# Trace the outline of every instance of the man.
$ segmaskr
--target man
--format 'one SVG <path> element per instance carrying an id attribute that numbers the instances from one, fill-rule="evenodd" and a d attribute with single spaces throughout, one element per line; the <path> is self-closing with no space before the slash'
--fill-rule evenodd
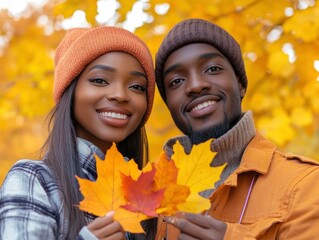
<path id="1" fill-rule="evenodd" d="M 159 91 L 169 110 L 176 125 L 186 135 L 169 140 L 164 147 L 168 155 L 172 155 L 172 146 L 178 139 L 189 153 L 193 144 L 198 144 L 209 139 L 213 139 L 211 146 L 212 151 L 218 152 L 211 165 L 215 166 L 228 163 L 219 180 L 212 190 L 200 193 L 211 200 L 211 207 L 206 214 L 201 215 L 182 213 L 159 221 L 157 239 L 260 239 L 264 240 L 275 239 L 319 239 L 319 167 L 318 162 L 304 157 L 280 152 L 275 145 L 256 132 L 251 111 L 242 112 L 241 103 L 247 89 L 247 80 L 241 50 L 234 38 L 223 29 L 212 23 L 198 19 L 188 19 L 174 26 L 163 41 L 156 56 L 156 80 Z"/>

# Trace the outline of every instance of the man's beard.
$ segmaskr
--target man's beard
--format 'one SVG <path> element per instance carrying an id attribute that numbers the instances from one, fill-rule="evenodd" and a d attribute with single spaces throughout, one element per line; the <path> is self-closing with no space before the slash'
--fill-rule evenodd
<path id="1" fill-rule="evenodd" d="M 229 131 L 230 127 L 228 122 L 226 121 L 219 124 L 205 129 L 199 130 L 194 130 L 190 129 L 184 132 L 184 134 L 188 136 L 193 144 L 198 144 L 206 141 L 212 138 L 214 138 L 215 139 L 220 137 Z"/>
<path id="2" fill-rule="evenodd" d="M 224 119 L 223 121 L 212 126 L 210 126 L 204 129 L 196 130 L 192 128 L 190 122 L 186 123 L 188 124 L 183 123 L 176 118 L 172 115 L 174 121 L 176 126 L 186 135 L 190 138 L 190 141 L 194 144 L 198 144 L 206 141 L 210 139 L 216 139 L 227 133 L 241 118 L 242 114 L 240 103 L 238 100 L 238 104 L 234 104 L 234 107 L 230 116 L 227 115 L 225 109 L 223 113 Z M 240 99 L 240 96 L 237 97 Z"/>

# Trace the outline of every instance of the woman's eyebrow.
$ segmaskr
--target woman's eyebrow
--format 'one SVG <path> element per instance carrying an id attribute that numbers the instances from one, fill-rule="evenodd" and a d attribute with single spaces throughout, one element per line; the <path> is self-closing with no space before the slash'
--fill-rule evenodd
<path id="1" fill-rule="evenodd" d="M 146 78 L 144 79 L 147 79 L 146 73 L 145 75 L 143 72 L 137 71 L 131 71 L 130 74 L 134 76 Z"/>
<path id="2" fill-rule="evenodd" d="M 92 66 L 89 70 L 90 71 L 94 69 L 99 69 L 111 72 L 116 72 L 116 69 L 112 67 L 105 65 L 96 65 Z M 142 77 L 146 79 L 147 79 L 146 73 L 145 75 L 143 72 L 137 71 L 131 71 L 130 74 L 134 76 Z"/>
<path id="3" fill-rule="evenodd" d="M 116 72 L 116 69 L 109 66 L 103 65 L 96 65 L 92 66 L 89 70 L 90 71 L 94 69 L 99 69 L 112 72 Z"/>

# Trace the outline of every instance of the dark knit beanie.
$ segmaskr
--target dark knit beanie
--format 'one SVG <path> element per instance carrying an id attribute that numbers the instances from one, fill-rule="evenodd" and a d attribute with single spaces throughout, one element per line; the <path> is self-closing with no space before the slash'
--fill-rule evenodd
<path id="1" fill-rule="evenodd" d="M 242 85 L 246 90 L 247 86 L 247 81 L 245 68 L 240 47 L 234 38 L 230 34 L 220 27 L 208 21 L 200 19 L 188 19 L 179 23 L 173 27 L 164 39 L 156 55 L 155 68 L 156 82 L 160 93 L 164 101 L 166 102 L 165 90 L 163 83 L 163 71 L 164 65 L 168 57 L 176 50 L 186 45 L 194 43 L 206 43 L 211 45 L 221 52 L 228 60 L 232 66 Z"/>

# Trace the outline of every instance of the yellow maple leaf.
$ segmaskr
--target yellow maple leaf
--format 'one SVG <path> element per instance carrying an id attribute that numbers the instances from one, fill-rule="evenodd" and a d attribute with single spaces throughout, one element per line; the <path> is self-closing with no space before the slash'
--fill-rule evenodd
<path id="1" fill-rule="evenodd" d="M 186 201 L 178 206 L 179 210 L 188 212 L 197 213 L 204 211 L 210 207 L 210 203 L 209 199 L 204 198 L 199 195 L 200 192 L 210 189 L 214 188 L 214 184 L 219 180 L 222 172 L 226 165 L 227 164 L 217 167 L 211 167 L 210 165 L 212 161 L 216 154 L 217 153 L 210 150 L 211 140 L 205 142 L 197 145 L 194 145 L 189 155 L 185 154 L 184 150 L 181 144 L 178 142 L 173 146 L 174 154 L 172 155 L 172 159 L 176 165 L 179 170 L 178 173 L 177 184 L 182 185 L 188 186 L 191 192 Z"/>
<path id="2" fill-rule="evenodd" d="M 174 154 L 172 155 L 172 159 L 176 165 L 179 170 L 178 175 L 178 179 L 177 183 L 183 185 L 189 186 L 193 192 L 200 192 L 214 187 L 214 183 L 218 181 L 221 173 L 225 165 L 218 167 L 209 167 L 214 158 L 217 153 L 210 150 L 211 140 L 205 142 L 197 145 L 194 145 L 190 153 L 191 154 L 186 154 L 182 145 L 178 142 L 173 146 Z"/>
<path id="3" fill-rule="evenodd" d="M 200 213 L 210 208 L 211 206 L 210 200 L 201 196 L 197 193 L 195 192 L 191 192 L 191 193 L 186 200 L 186 201 L 178 205 L 177 207 L 179 211 L 194 213 Z"/>

